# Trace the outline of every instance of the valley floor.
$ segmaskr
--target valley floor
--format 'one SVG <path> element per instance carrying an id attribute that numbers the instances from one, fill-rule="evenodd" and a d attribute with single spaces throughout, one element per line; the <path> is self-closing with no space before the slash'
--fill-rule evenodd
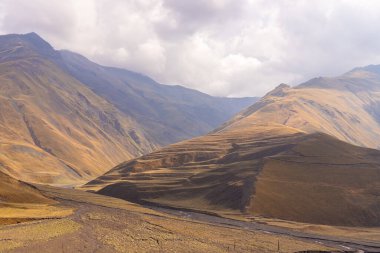
<path id="1" fill-rule="evenodd" d="M 249 231 L 259 232 L 268 234 L 288 236 L 297 239 L 305 240 L 338 249 L 351 252 L 380 252 L 380 228 L 369 228 L 361 227 L 357 228 L 351 227 L 340 227 L 324 225 L 307 224 L 296 222 L 271 219 L 258 218 L 256 217 L 254 222 L 244 221 L 240 218 L 236 219 L 227 218 L 189 211 L 168 209 L 160 207 L 151 207 L 154 209 L 177 216 L 202 222 L 210 223 L 216 225 L 235 227 Z"/>
<path id="2" fill-rule="evenodd" d="M 188 212 L 158 208 L 150 209 L 126 201 L 75 190 L 67 190 L 50 187 L 40 187 L 46 195 L 53 198 L 59 202 L 61 207 L 74 210 L 71 215 L 61 218 L 52 218 L 16 224 L 0 226 L 0 252 L 122 252 L 298 252 L 307 250 L 332 251 L 338 251 L 358 249 L 366 247 L 371 250 L 380 249 L 380 244 L 373 243 L 369 244 L 325 236 L 311 236 L 307 233 L 293 232 L 289 229 L 238 221 L 206 215 Z"/>

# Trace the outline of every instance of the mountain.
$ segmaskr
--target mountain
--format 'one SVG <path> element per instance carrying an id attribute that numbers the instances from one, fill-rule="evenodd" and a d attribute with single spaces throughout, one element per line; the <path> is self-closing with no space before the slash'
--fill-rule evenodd
<path id="1" fill-rule="evenodd" d="M 157 84 L 147 77 L 124 70 L 99 66 L 76 54 L 54 50 L 52 46 L 34 33 L 22 35 L 15 34 L 0 36 L 0 170 L 23 181 L 61 185 L 80 184 L 96 177 L 121 162 L 149 152 L 162 145 L 187 137 L 206 133 L 236 112 L 248 105 L 252 99 L 215 98 L 199 92 L 178 86 L 174 87 Z M 168 124 L 159 123 L 168 120 Z M 91 73 L 96 76 L 90 78 Z"/>
<path id="2" fill-rule="evenodd" d="M 92 62 L 80 55 L 67 51 L 60 51 L 64 63 L 70 74 L 87 86 L 95 93 L 108 101 L 114 105 L 121 111 L 135 119 L 145 131 L 149 133 L 158 144 L 162 146 L 205 134 L 219 126 L 234 115 L 255 102 L 258 98 L 231 98 L 213 97 L 203 93 L 180 86 L 173 86 L 160 84 L 148 77 L 141 74 L 122 69 L 107 67 L 102 66 Z"/>
<path id="3" fill-rule="evenodd" d="M 380 151 L 354 146 L 322 133 L 308 134 L 296 129 L 277 124 L 240 126 L 175 144 L 139 158 L 121 164 L 102 176 L 86 185 L 84 189 L 95 191 L 102 194 L 117 197 L 136 202 L 149 202 L 168 206 L 212 212 L 222 214 L 242 214 L 312 223 L 335 225 L 352 225 L 371 226 L 380 225 Z"/>
<path id="4" fill-rule="evenodd" d="M 0 141 L 0 162 L 2 171 L 24 181 L 60 184 L 69 184 L 75 182 L 83 182 L 100 174 L 117 163 L 152 150 L 157 146 L 139 126 L 136 122 L 119 111 L 111 104 L 97 95 L 54 63 L 61 56 L 51 46 L 34 33 L 25 35 L 8 35 L 0 37 Z"/>
<path id="5" fill-rule="evenodd" d="M 228 127 L 237 124 L 249 124 L 249 122 L 262 123 L 274 122 L 299 129 L 309 133 L 318 132 L 323 132 L 336 137 L 344 141 L 357 145 L 373 148 L 380 148 L 380 66 L 372 66 L 357 68 L 347 73 L 335 78 L 315 78 L 294 88 L 282 84 L 268 94 L 257 103 L 249 107 L 223 126 Z"/>
<path id="6" fill-rule="evenodd" d="M 380 135 L 378 111 L 380 80 L 378 74 L 370 67 L 355 69 L 339 77 L 333 78 L 317 78 L 293 88 L 283 84 L 269 93 L 259 101 L 208 135 L 177 143 L 144 156 L 122 163 L 104 175 L 85 185 L 84 189 L 137 202 L 146 202 L 179 208 L 192 209 L 226 215 L 240 215 L 281 219 L 309 223 L 351 226 L 380 226 L 380 151 L 365 147 L 379 147 Z"/>

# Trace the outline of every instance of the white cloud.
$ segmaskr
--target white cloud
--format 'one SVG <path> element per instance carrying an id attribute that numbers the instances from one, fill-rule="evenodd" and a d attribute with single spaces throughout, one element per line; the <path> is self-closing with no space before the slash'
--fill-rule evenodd
<path id="1" fill-rule="evenodd" d="M 378 30 L 380 23 L 380 2 L 375 0 L 360 1 L 350 0 L 291 0 L 278 1 L 256 0 L 117 0 L 110 1 L 102 0 L 33 0 L 1 0 L 0 5 L 0 32 L 5 33 L 23 33 L 34 31 L 41 35 L 57 48 L 64 48 L 78 52 L 102 64 L 123 67 L 150 75 L 161 83 L 180 84 L 216 95 L 235 96 L 249 96 L 262 95 L 281 82 L 293 84 L 321 75 L 337 75 L 356 66 L 380 63 L 380 34 Z"/>

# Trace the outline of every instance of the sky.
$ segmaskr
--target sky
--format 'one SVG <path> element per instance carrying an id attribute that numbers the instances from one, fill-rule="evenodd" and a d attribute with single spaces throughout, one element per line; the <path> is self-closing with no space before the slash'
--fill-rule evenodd
<path id="1" fill-rule="evenodd" d="M 295 85 L 314 77 L 339 75 L 355 67 L 373 64 L 380 64 L 380 1 L 374 0 L 283 0 L 107 0 L 0 0 L 0 34 L 36 32 L 57 49 L 67 49 L 81 54 L 94 61 L 103 65 L 121 67 L 148 75 L 160 83 L 184 85 L 212 95 L 236 97 L 249 96 L 262 96 L 281 83 Z"/>

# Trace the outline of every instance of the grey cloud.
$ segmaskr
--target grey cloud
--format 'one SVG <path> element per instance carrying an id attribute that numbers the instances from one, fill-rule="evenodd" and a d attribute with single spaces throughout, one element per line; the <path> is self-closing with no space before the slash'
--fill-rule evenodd
<path id="1" fill-rule="evenodd" d="M 62 1 L 58 0 L 2 0 L 0 4 L 0 32 L 5 33 L 22 33 L 35 31 L 45 38 L 57 48 L 63 48 L 76 51 L 102 64 L 122 67 L 147 74 L 163 83 L 182 84 L 214 95 L 233 96 L 251 96 L 262 95 L 281 82 L 296 84 L 316 76 L 325 75 L 337 75 L 354 67 L 363 65 L 380 63 L 380 34 L 377 30 L 380 25 L 380 3 L 376 1 L 363 1 L 347 0 L 343 1 L 311 0 L 274 1 L 252 0 L 117 0 L 110 1 L 100 0 Z"/>
<path id="2" fill-rule="evenodd" d="M 25 33 L 33 30 L 37 30 L 55 37 L 64 39 L 72 35 L 72 27 L 75 26 L 76 20 L 76 16 L 71 13 L 75 13 L 71 4 L 70 1 L 62 1 L 58 2 L 39 0 L 30 1 L 14 0 L 3 0 L 2 17 L 3 15 L 1 27 L 9 32 L 18 33 Z"/>
<path id="3" fill-rule="evenodd" d="M 178 24 L 178 30 L 183 29 L 188 32 L 192 33 L 197 31 L 197 29 L 201 29 L 211 25 L 212 26 L 219 26 L 228 22 L 234 22 L 234 20 L 238 20 L 243 12 L 244 8 L 248 3 L 244 0 L 237 1 L 233 0 L 208 0 L 188 1 L 168 0 L 164 0 L 163 4 L 174 16 Z"/>

